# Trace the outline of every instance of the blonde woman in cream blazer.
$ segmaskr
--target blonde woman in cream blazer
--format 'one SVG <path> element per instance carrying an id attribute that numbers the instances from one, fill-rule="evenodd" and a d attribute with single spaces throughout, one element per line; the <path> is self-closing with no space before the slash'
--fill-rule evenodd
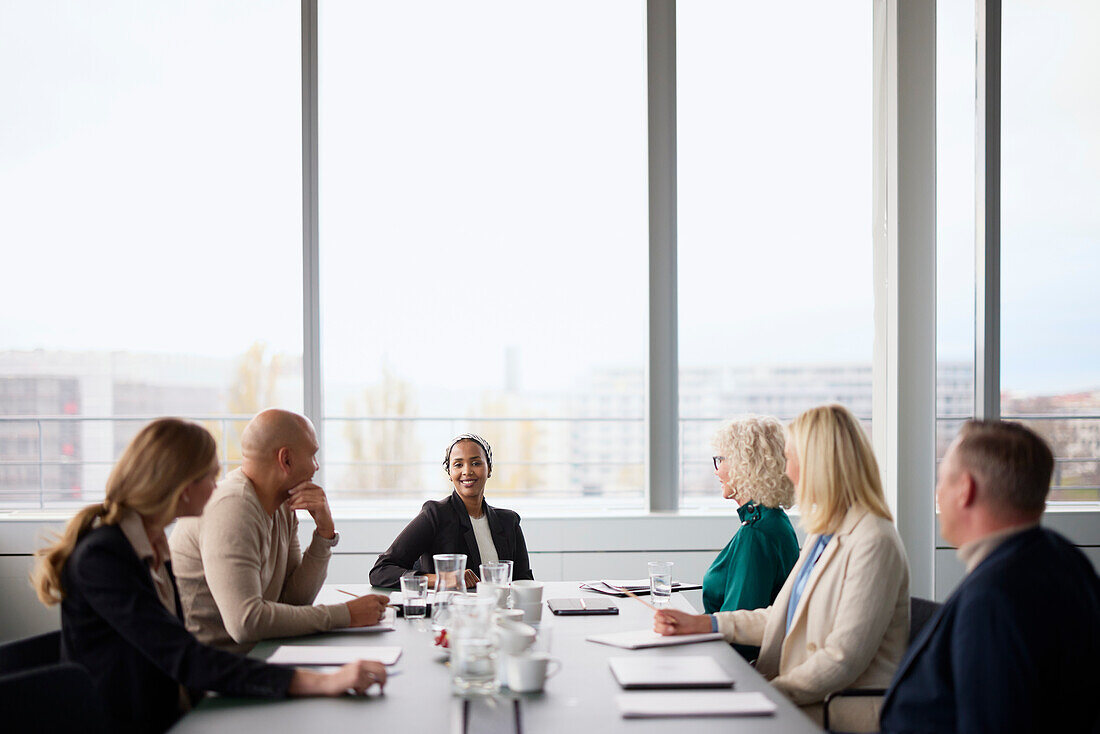
<path id="1" fill-rule="evenodd" d="M 811 409 L 792 422 L 787 448 L 787 470 L 796 488 L 802 523 L 808 534 L 798 560 L 771 607 L 698 616 L 668 609 L 656 615 L 654 629 L 661 634 L 683 634 L 718 630 L 731 643 L 761 646 L 756 670 L 820 724 L 821 704 L 827 693 L 851 687 L 887 687 L 906 649 L 909 625 L 909 583 L 907 557 L 884 499 L 876 461 L 858 421 L 841 405 Z M 852 698 L 832 704 L 830 713 L 837 729 L 845 731 L 877 730 L 879 698 Z M 791 610 L 791 597 L 798 598 Z"/>

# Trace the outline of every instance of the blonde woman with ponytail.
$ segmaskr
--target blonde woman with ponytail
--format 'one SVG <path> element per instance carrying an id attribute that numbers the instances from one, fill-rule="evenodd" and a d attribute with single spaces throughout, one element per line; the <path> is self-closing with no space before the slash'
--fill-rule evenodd
<path id="1" fill-rule="evenodd" d="M 827 694 L 847 688 L 885 688 L 890 682 L 907 645 L 909 622 L 908 560 L 885 500 L 877 465 L 869 441 L 855 417 L 841 405 L 825 405 L 804 412 L 790 425 L 786 445 L 787 473 L 794 485 L 800 521 L 807 534 L 800 556 L 773 604 L 766 608 L 697 616 L 669 609 L 656 614 L 654 629 L 663 635 L 718 631 L 731 643 L 762 646 L 756 669 L 820 724 L 822 701 Z M 879 698 L 847 698 L 830 706 L 830 725 L 845 731 L 877 730 Z"/>
<path id="2" fill-rule="evenodd" d="M 202 426 L 182 420 L 163 417 L 147 425 L 135 436 L 110 474 L 104 502 L 86 507 L 71 520 L 56 543 L 39 551 L 32 582 L 41 601 L 47 605 L 61 604 L 62 659 L 87 667 L 112 720 L 112 732 L 164 732 L 205 689 L 236 696 L 282 697 L 288 695 L 341 695 L 350 689 L 361 693 L 374 684 L 385 683 L 385 668 L 377 663 L 358 660 L 331 674 L 277 667 L 204 646 L 185 630 L 164 529 L 177 517 L 200 515 L 214 488 L 219 469 L 215 440 Z"/>

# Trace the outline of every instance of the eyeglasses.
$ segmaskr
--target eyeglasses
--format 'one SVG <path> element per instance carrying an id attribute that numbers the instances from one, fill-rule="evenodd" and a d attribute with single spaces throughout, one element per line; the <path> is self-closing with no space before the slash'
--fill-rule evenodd
<path id="1" fill-rule="evenodd" d="M 717 471 L 720 463 L 725 460 L 725 456 L 713 456 L 712 458 L 714 466 L 715 471 Z"/>

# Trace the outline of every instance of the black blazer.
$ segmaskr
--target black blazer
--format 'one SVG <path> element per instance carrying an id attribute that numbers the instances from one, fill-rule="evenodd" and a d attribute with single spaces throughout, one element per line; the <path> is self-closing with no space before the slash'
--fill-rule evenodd
<path id="1" fill-rule="evenodd" d="M 170 614 L 159 600 L 146 564 L 140 559 L 119 527 L 112 525 L 93 529 L 80 540 L 61 573 L 65 597 L 62 603 L 61 659 L 83 665 L 89 672 L 111 718 L 112 731 L 135 732 L 162 732 L 179 717 L 180 683 L 196 692 L 207 689 L 238 696 L 284 697 L 294 673 L 292 668 L 281 668 L 202 645 L 185 628 L 177 592 L 176 615 Z M 176 583 L 169 564 L 168 570 L 174 587 Z"/>
<path id="2" fill-rule="evenodd" d="M 1098 725 L 1100 672 L 1100 580 L 1088 559 L 1057 533 L 1035 527 L 1008 538 L 970 573 L 912 643 L 883 701 L 881 729 L 884 734 L 907 732 L 961 733 L 1090 732 Z"/>
<path id="3" fill-rule="evenodd" d="M 433 554 L 458 553 L 467 555 L 467 568 L 478 574 L 481 559 L 469 514 L 457 491 L 445 500 L 425 502 L 420 513 L 403 530 L 384 553 L 379 556 L 369 575 L 370 583 L 377 587 L 398 588 L 401 575 L 410 571 L 421 573 L 434 573 Z M 491 507 L 483 501 L 482 508 L 487 517 L 492 538 L 500 559 L 513 561 L 513 580 L 533 578 L 519 516 L 515 511 Z"/>

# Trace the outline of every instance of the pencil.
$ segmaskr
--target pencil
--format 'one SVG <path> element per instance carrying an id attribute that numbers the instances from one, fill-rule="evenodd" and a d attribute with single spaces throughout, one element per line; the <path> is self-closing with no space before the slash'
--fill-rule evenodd
<path id="1" fill-rule="evenodd" d="M 638 601 L 651 609 L 655 612 L 662 611 L 650 603 L 644 600 L 627 589 L 622 587 L 621 591 L 628 596 Z"/>
<path id="2" fill-rule="evenodd" d="M 360 595 L 341 589 L 335 589 L 339 592 L 356 598 Z"/>

